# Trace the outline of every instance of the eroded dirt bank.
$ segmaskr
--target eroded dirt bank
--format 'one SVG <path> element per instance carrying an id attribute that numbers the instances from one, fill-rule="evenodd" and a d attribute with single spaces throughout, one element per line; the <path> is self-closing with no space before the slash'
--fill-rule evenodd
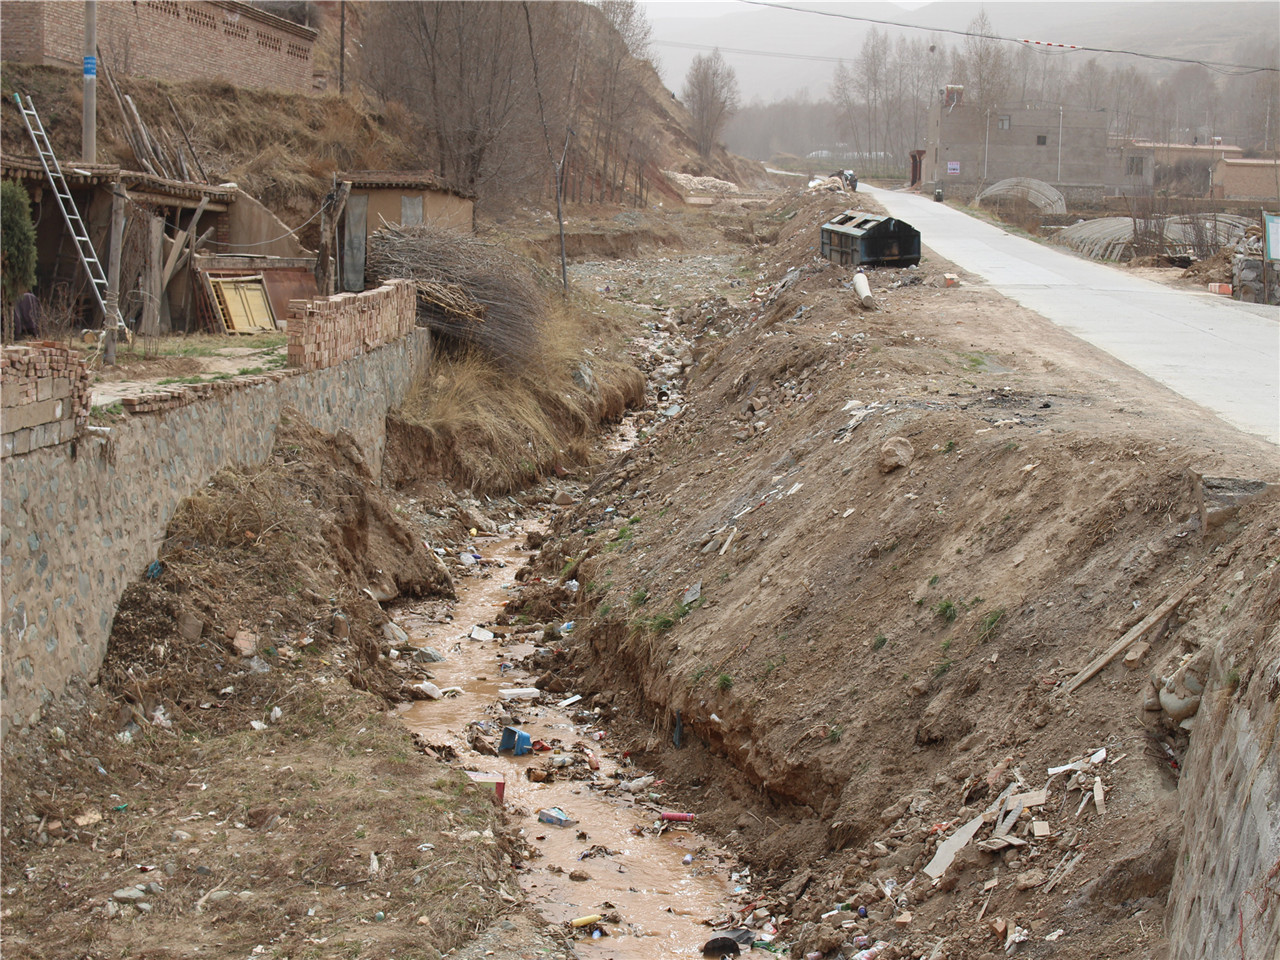
<path id="1" fill-rule="evenodd" d="M 871 272 L 876 310 L 856 307 L 847 271 L 813 259 L 818 227 L 845 199 L 821 196 L 792 201 L 778 246 L 753 250 L 754 279 L 658 317 L 673 349 L 696 359 L 682 398 L 557 521 L 533 574 L 579 580 L 573 656 L 584 686 L 612 692 L 622 715 L 634 717 L 633 747 L 751 865 L 774 873 L 765 908 L 782 916 L 793 953 L 849 951 L 854 930 L 891 941 L 898 957 L 983 956 L 1147 957 L 1164 955 L 1163 912 L 1179 846 L 1178 772 L 1201 693 L 1218 704 L 1267 679 L 1280 600 L 1275 573 L 1280 510 L 1264 496 L 1227 517 L 1202 510 L 1199 474 L 1275 481 L 1275 449 L 1234 432 L 1155 384 L 977 286 L 945 284 L 952 267 L 928 256 L 918 270 Z M 639 276 L 651 287 L 666 269 L 660 260 L 598 267 L 597 288 L 626 294 Z M 1137 646 L 1069 693 L 1079 670 L 1136 627 Z M 943 842 L 976 820 L 974 838 L 944 871 Z M 853 924 L 838 905 L 866 906 L 870 918 Z M 1206 691 L 1213 648 L 1227 665 Z"/>

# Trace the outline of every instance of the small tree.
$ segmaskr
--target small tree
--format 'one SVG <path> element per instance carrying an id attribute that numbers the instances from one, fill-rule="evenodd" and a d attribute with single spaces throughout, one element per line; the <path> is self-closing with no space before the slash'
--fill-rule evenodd
<path id="1" fill-rule="evenodd" d="M 0 183 L 0 307 L 3 311 L 3 339 L 10 343 L 14 338 L 12 308 L 18 296 L 32 288 L 35 283 L 36 251 L 35 229 L 31 218 L 29 198 L 25 188 L 17 182 L 6 179 Z"/>
<path id="2" fill-rule="evenodd" d="M 739 91 L 734 72 L 716 48 L 711 54 L 700 54 L 695 57 L 687 74 L 682 95 L 686 106 L 690 112 L 696 146 L 701 156 L 709 156 L 726 122 L 739 105 Z"/>

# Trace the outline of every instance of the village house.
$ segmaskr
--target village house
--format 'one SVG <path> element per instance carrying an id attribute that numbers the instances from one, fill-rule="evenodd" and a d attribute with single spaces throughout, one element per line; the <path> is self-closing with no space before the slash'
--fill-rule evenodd
<path id="1" fill-rule="evenodd" d="M 341 228 L 341 289 L 354 292 L 365 289 L 364 280 L 367 239 L 384 224 L 407 226 L 430 224 L 452 230 L 470 232 L 474 231 L 474 197 L 448 187 L 434 173 L 427 171 L 355 171 L 338 174 L 337 180 L 351 182 L 351 192 L 345 206 Z"/>
<path id="2" fill-rule="evenodd" d="M 947 86 L 929 108 L 926 130 L 926 145 L 921 158 L 921 178 L 927 190 L 941 188 L 946 195 L 973 196 L 983 187 L 1008 178 L 1030 178 L 1050 183 L 1067 197 L 1098 197 L 1102 193 L 1107 163 L 1107 112 L 1036 101 L 1016 101 L 984 107 L 965 101 L 963 86 Z"/>

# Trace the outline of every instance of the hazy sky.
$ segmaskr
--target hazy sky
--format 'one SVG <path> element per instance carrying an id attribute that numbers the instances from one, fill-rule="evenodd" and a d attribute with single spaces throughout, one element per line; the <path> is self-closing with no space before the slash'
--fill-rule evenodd
<path id="1" fill-rule="evenodd" d="M 964 30 L 981 11 L 987 14 L 994 34 L 1007 38 L 1228 61 L 1251 36 L 1276 36 L 1276 2 L 1189 2 L 1182 0 L 1020 0 L 1016 2 L 980 2 L 976 0 L 935 0 L 931 2 L 784 0 L 788 6 L 837 13 L 836 17 L 727 0 L 648 0 L 643 4 L 653 27 L 653 53 L 666 86 L 678 93 L 694 56 L 718 47 L 736 73 L 743 100 L 775 101 L 807 89 L 815 98 L 825 95 L 837 60 L 854 61 L 871 29 L 889 33 L 891 38 L 931 36 L 944 48 L 961 44 L 962 36 L 937 31 Z M 1038 48 L 1037 53 L 1083 62 L 1097 54 L 1086 51 Z M 1158 73 L 1169 65 L 1149 60 L 1130 60 Z"/>

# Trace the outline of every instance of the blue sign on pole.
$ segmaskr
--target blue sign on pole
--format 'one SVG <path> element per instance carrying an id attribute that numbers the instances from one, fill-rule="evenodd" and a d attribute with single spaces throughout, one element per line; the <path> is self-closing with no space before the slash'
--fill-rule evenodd
<path id="1" fill-rule="evenodd" d="M 1272 214 L 1263 213 L 1264 231 L 1264 255 L 1267 260 L 1280 260 L 1280 216 Z"/>
<path id="2" fill-rule="evenodd" d="M 83 75 L 89 77 L 96 76 L 96 67 L 97 63 L 96 56 L 84 56 Z"/>

